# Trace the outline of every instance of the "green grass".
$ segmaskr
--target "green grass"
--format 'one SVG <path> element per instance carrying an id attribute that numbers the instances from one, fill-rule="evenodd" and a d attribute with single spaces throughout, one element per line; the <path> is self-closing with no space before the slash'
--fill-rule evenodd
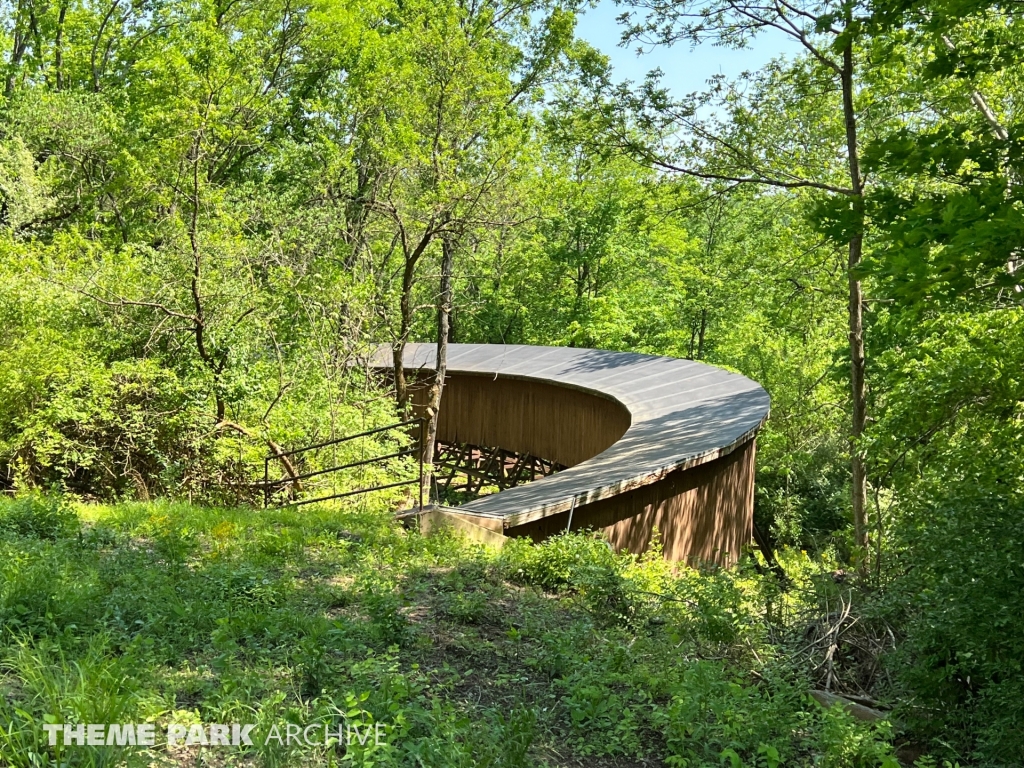
<path id="1" fill-rule="evenodd" d="M 165 502 L 69 508 L 57 501 L 34 497 L 0 503 L 0 766 L 212 765 L 593 766 L 893 766 L 887 726 L 864 726 L 837 709 L 822 710 L 805 695 L 809 685 L 772 650 L 765 617 L 769 602 L 780 597 L 753 573 L 674 574 L 658 557 L 614 556 L 603 543 L 585 534 L 558 537 L 540 546 L 515 541 L 499 554 L 442 532 L 428 538 L 402 529 L 382 510 L 351 508 L 266 511 L 204 508 Z M 158 737 L 155 747 L 48 747 L 43 725 L 47 723 L 155 723 Z M 309 746 L 265 741 L 274 725 L 339 723 L 342 715 L 359 726 L 383 724 L 384 744 Z M 253 747 L 166 747 L 161 736 L 169 723 L 254 723 Z"/>

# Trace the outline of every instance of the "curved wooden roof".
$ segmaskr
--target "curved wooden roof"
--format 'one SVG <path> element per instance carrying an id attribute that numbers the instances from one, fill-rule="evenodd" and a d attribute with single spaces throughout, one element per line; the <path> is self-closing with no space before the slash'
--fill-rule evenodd
<path id="1" fill-rule="evenodd" d="M 623 436 L 603 452 L 555 475 L 475 500 L 459 507 L 459 512 L 502 519 L 505 529 L 568 510 L 575 500 L 577 507 L 655 482 L 670 472 L 703 464 L 729 453 L 752 439 L 769 415 L 769 396 L 760 385 L 742 376 L 708 365 L 682 359 L 588 349 L 511 345 L 454 344 L 449 346 L 448 374 L 486 375 L 497 378 L 530 380 L 586 392 L 615 401 L 629 412 L 631 423 Z M 436 349 L 434 344 L 408 344 L 404 357 L 406 369 L 434 369 Z M 382 349 L 374 361 L 374 367 L 390 367 L 390 349 Z"/>

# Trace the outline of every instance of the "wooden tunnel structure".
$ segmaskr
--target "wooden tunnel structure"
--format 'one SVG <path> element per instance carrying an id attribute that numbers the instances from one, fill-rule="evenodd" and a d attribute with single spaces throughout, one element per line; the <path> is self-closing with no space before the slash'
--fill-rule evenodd
<path id="1" fill-rule="evenodd" d="M 448 371 L 439 413 L 438 440 L 495 447 L 539 457 L 566 470 L 454 507 L 435 507 L 423 513 L 427 526 L 444 520 L 482 539 L 524 535 L 538 540 L 567 529 L 601 528 L 617 551 L 645 552 L 657 527 L 666 557 L 674 562 L 734 564 L 752 535 L 755 439 L 769 412 L 769 397 L 763 388 L 743 376 L 693 361 L 611 351 L 514 345 L 453 345 L 449 347 Z M 403 360 L 410 377 L 428 383 L 434 376 L 435 346 L 428 344 L 409 344 Z M 390 368 L 390 350 L 381 350 L 371 364 L 378 368 Z M 422 411 L 427 389 L 414 389 L 414 405 Z"/>

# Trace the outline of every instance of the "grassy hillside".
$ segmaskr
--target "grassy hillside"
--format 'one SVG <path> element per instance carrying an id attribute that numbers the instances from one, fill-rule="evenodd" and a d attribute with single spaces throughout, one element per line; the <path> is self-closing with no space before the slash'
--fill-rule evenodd
<path id="1" fill-rule="evenodd" d="M 427 538 L 400 528 L 382 511 L 360 508 L 265 512 L 156 503 L 71 508 L 58 500 L 28 497 L 0 504 L 0 766 L 165 765 L 650 766 L 893 766 L 888 727 L 860 724 L 839 709 L 824 710 L 809 700 L 809 681 L 781 660 L 778 619 L 813 607 L 834 582 L 815 578 L 805 560 L 789 559 L 799 584 L 785 601 L 756 573 L 672 574 L 661 559 L 614 556 L 600 540 L 583 534 L 557 537 L 539 546 L 516 541 L 499 553 L 468 544 L 444 533 Z M 155 747 L 48 747 L 43 727 L 46 723 L 155 723 Z M 380 723 L 381 743 L 311 746 L 273 739 L 274 726 L 340 724 L 343 718 L 358 728 Z M 168 723 L 253 723 L 252 746 L 165 746 Z"/>

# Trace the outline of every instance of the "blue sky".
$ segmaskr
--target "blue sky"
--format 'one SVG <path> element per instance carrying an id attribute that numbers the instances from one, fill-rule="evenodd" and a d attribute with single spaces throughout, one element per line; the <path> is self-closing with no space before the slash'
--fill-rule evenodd
<path id="1" fill-rule="evenodd" d="M 635 54 L 635 44 L 625 49 L 618 45 L 622 29 L 616 22 L 616 17 L 626 9 L 622 6 L 618 6 L 611 0 L 602 0 L 596 8 L 588 10 L 578 21 L 577 34 L 611 58 L 615 81 L 629 80 L 640 81 L 651 69 L 660 68 L 664 71 L 663 84 L 677 97 L 696 91 L 705 90 L 707 79 L 720 73 L 732 79 L 747 70 L 754 71 L 773 58 L 780 55 L 792 56 L 798 52 L 798 44 L 780 32 L 762 34 L 751 43 L 749 48 L 742 50 L 714 47 L 706 43 L 691 51 L 688 45 L 678 44 L 671 48 L 659 47 L 641 56 Z"/>

